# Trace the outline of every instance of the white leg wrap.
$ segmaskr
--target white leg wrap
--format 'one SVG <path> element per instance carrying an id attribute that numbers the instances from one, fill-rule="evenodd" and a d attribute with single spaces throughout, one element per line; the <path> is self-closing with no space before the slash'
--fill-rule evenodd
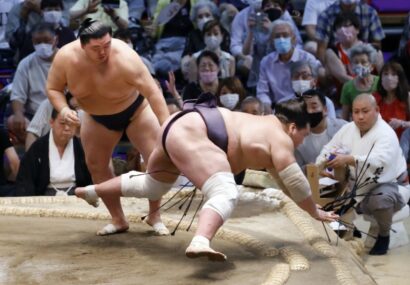
<path id="1" fill-rule="evenodd" d="M 211 176 L 204 184 L 201 190 L 207 200 L 203 207 L 211 209 L 215 211 L 220 215 L 224 222 L 229 218 L 232 212 L 236 205 L 239 196 L 236 183 L 235 182 L 233 174 L 228 172 L 220 172 Z"/>
<path id="2" fill-rule="evenodd" d="M 128 197 L 147 198 L 150 200 L 154 201 L 158 200 L 172 188 L 173 183 L 164 183 L 156 180 L 149 175 L 144 173 L 135 171 L 132 171 L 125 174 L 121 175 L 121 191 L 124 197 Z"/>
<path id="3" fill-rule="evenodd" d="M 286 187 L 290 193 L 292 197 L 291 198 L 296 202 L 302 201 L 311 195 L 311 192 L 309 182 L 296 162 L 294 162 L 283 170 L 278 173 L 283 183 Z"/>

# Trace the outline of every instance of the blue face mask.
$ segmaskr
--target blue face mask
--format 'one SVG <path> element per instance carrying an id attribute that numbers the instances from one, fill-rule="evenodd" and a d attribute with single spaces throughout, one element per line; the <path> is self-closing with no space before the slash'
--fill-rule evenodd
<path id="1" fill-rule="evenodd" d="M 290 37 L 284 38 L 280 37 L 282 38 L 275 38 L 274 41 L 275 50 L 280 54 L 284 54 L 288 53 L 291 49 L 292 46 Z"/>

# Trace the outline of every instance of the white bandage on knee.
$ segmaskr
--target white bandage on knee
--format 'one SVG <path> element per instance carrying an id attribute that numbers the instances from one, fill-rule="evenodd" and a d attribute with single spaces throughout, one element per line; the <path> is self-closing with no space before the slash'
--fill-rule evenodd
<path id="1" fill-rule="evenodd" d="M 229 218 L 233 210 L 236 205 L 238 197 L 238 193 L 237 186 L 235 182 L 233 174 L 228 172 L 220 172 L 211 176 L 204 184 L 201 190 L 207 200 L 203 207 L 211 209 L 215 211 L 220 215 L 224 222 Z"/>
<path id="2" fill-rule="evenodd" d="M 296 162 L 294 162 L 283 170 L 278 173 L 284 184 L 290 193 L 294 202 L 298 202 L 302 201 L 311 195 L 310 186 L 306 178 L 300 168 Z"/>
<path id="3" fill-rule="evenodd" d="M 121 175 L 121 191 L 124 197 L 128 197 L 147 198 L 150 200 L 155 201 L 160 199 L 166 193 L 172 188 L 173 183 L 166 183 L 158 181 L 153 178 L 148 174 L 136 171 L 132 171 Z"/>

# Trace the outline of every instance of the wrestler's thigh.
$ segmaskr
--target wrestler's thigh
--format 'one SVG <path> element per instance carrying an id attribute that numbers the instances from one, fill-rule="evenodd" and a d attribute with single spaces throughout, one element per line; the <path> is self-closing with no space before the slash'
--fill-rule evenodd
<path id="1" fill-rule="evenodd" d="M 155 179 L 163 182 L 172 183 L 178 178 L 180 172 L 169 158 L 165 153 L 163 149 L 161 144 L 157 144 L 152 153 L 149 159 L 147 167 L 147 173 L 150 173 Z"/>
<path id="2" fill-rule="evenodd" d="M 88 163 L 99 163 L 108 167 L 108 164 L 112 155 L 114 148 L 119 141 L 121 137 L 122 133 L 117 131 L 113 131 L 108 129 L 99 123 L 98 123 L 87 114 L 84 114 L 82 122 L 81 130 L 80 135 L 81 139 L 87 162 Z"/>
<path id="3" fill-rule="evenodd" d="M 166 142 L 167 149 L 172 161 L 179 170 L 193 183 L 198 187 L 201 187 L 209 177 L 218 172 L 231 172 L 231 168 L 225 152 L 223 151 L 212 142 L 208 138 L 205 125 L 199 114 L 195 113 L 191 113 L 176 121 L 169 131 Z"/>
<path id="4" fill-rule="evenodd" d="M 157 137 L 160 131 L 160 125 L 158 120 L 148 103 L 144 105 L 138 109 L 132 118 L 132 120 L 126 130 L 127 135 L 133 146 L 139 150 L 143 157 L 144 161 L 148 161 L 148 159 L 154 148 Z"/>

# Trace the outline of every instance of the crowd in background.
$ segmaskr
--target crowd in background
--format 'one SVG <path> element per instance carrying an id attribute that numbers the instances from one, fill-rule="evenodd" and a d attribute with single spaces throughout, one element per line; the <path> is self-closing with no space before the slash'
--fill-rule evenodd
<path id="1" fill-rule="evenodd" d="M 381 42 L 386 36 L 377 11 L 364 0 L 307 0 L 299 11 L 293 1 L 283 0 L 119 0 L 118 7 L 106 5 L 103 0 L 0 0 L 0 49 L 2 64 L 13 71 L 12 83 L 4 88 L 2 96 L 10 96 L 9 100 L 3 100 L 4 129 L 0 131 L 1 153 L 5 156 L 6 170 L 0 162 L 0 195 L 57 195 L 72 192 L 73 187 L 91 184 L 91 179 L 85 162 L 78 131 L 65 123 L 54 110 L 47 98 L 45 85 L 53 57 L 64 45 L 75 40 L 79 24 L 86 18 L 97 19 L 112 27 L 114 37 L 125 42 L 137 52 L 161 88 L 171 113 L 181 110 L 184 100 L 197 98 L 201 93 L 210 92 L 217 96 L 219 106 L 260 116 L 273 114 L 277 103 L 298 97 L 305 100 L 310 117 L 311 133 L 296 151 L 297 162 L 302 166 L 315 161 L 321 149 L 346 122 L 351 120 L 353 99 L 361 93 L 373 94 L 380 109 L 381 116 L 395 131 L 407 160 L 410 147 L 410 110 L 408 81 L 410 77 L 410 14 L 400 28 L 403 34 L 395 52 L 387 56 Z M 127 170 L 140 166 L 139 153 L 130 149 L 132 160 Z M 68 90 L 67 94 L 73 109 L 82 112 Z"/>

